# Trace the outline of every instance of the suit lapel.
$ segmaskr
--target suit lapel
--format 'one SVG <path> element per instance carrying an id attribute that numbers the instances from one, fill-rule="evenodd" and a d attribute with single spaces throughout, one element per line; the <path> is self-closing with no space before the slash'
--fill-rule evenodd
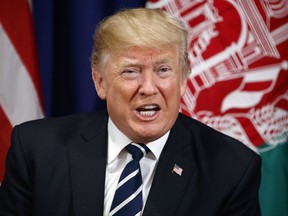
<path id="1" fill-rule="evenodd" d="M 84 129 L 81 135 L 82 137 L 82 143 L 75 143 L 68 153 L 70 162 L 72 184 L 73 202 L 75 215 L 103 215 L 103 206 L 105 182 L 105 175 L 107 151 L 107 116 L 104 118 L 99 120 L 93 121 Z"/>
<path id="2" fill-rule="evenodd" d="M 74 141 L 74 143 L 68 152 L 71 172 L 73 198 L 72 199 L 76 216 L 85 215 L 103 215 L 103 207 L 105 183 L 105 175 L 107 156 L 107 115 L 103 115 L 100 119 L 93 121 L 82 131 L 81 140 Z M 178 119 L 170 133 L 170 135 L 161 154 L 159 162 L 145 207 L 143 216 L 166 215 L 173 215 L 177 210 L 183 199 L 183 195 L 193 180 L 193 175 L 195 175 L 195 165 L 192 153 L 191 135 Z M 183 171 L 181 175 L 172 172 L 176 163 Z"/>
<path id="3" fill-rule="evenodd" d="M 192 182 L 193 176 L 195 173 L 195 165 L 194 160 L 192 154 L 192 149 L 191 142 L 192 138 L 185 128 L 178 120 L 171 131 L 169 137 L 161 154 L 149 195 L 146 204 L 144 211 L 143 216 L 166 215 L 175 215 L 176 211 L 179 206 L 188 187 Z M 175 163 L 183 170 L 181 175 L 173 172 L 173 170 Z"/>

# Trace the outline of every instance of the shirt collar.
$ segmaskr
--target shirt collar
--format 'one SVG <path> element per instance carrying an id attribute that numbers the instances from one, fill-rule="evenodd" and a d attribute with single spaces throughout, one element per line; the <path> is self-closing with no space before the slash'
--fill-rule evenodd
<path id="1" fill-rule="evenodd" d="M 111 119 L 112 118 L 109 118 L 108 123 L 108 149 L 107 162 L 108 164 L 112 162 L 126 146 L 127 145 L 132 142 L 129 138 L 118 129 Z M 168 132 L 158 139 L 152 142 L 150 142 L 146 144 L 155 157 L 154 159 L 158 160 L 166 142 L 168 138 L 170 131 L 168 131 Z"/>

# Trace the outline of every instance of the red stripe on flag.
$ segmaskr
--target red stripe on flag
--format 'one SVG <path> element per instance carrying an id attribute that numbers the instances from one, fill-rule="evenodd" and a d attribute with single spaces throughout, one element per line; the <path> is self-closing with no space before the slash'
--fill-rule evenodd
<path id="1" fill-rule="evenodd" d="M 0 0 L 0 24 L 3 29 L 5 33 L 8 37 L 21 61 L 22 65 L 26 68 L 27 74 L 31 79 L 39 101 L 41 107 L 43 110 L 43 102 L 40 85 L 39 67 L 38 65 L 36 52 L 35 39 L 32 16 L 27 0 Z M 0 103 L 0 182 L 3 178 L 4 170 L 4 163 L 8 149 L 9 148 L 13 122 L 9 122 L 10 118 L 12 119 L 13 116 L 6 116 L 4 106 L 3 108 Z M 36 112 L 34 118 L 38 118 Z M 14 62 L 7 62 L 8 65 Z M 13 78 L 19 81 L 18 77 Z M 9 92 L 4 90 L 4 94 Z M 38 107 L 38 102 L 34 105 Z M 15 100 L 11 97 L 11 101 Z M 31 91 L 26 93 L 31 94 Z M 13 106 L 13 103 L 9 105 Z M 26 118 L 32 118 L 30 116 Z"/>
<path id="2" fill-rule="evenodd" d="M 15 1 L 7 0 L 0 0 L 0 21 L 6 33 L 9 37 L 16 50 L 28 72 L 32 80 L 37 91 L 38 96 L 40 103 L 43 108 L 43 103 L 40 85 L 40 81 L 39 70 L 37 60 L 33 22 L 29 6 L 27 0 L 13 0 Z"/>
<path id="3" fill-rule="evenodd" d="M 0 123 L 1 121 L 0 128 L 0 168 L 0 183 L 3 178 L 5 169 L 3 165 L 5 164 L 5 160 L 8 149 L 10 145 L 10 140 L 12 129 L 12 127 L 5 114 L 3 111 L 2 107 L 0 105 Z"/>
<path id="4" fill-rule="evenodd" d="M 263 91 L 267 89 L 272 85 L 272 81 L 263 81 L 261 82 L 245 83 L 244 87 L 240 90 L 243 91 L 250 91 L 254 92 L 259 91 Z"/>

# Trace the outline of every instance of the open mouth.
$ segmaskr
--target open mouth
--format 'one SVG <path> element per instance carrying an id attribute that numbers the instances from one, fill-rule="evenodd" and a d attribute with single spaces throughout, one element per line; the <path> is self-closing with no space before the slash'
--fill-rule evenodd
<path id="1" fill-rule="evenodd" d="M 141 116 L 144 117 L 150 117 L 155 115 L 160 109 L 160 107 L 156 105 L 144 105 L 146 106 L 142 106 L 136 109 Z"/>

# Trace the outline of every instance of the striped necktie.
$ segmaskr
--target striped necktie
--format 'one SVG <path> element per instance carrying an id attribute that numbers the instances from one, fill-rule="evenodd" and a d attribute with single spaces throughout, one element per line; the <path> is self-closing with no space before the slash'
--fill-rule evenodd
<path id="1" fill-rule="evenodd" d="M 140 215 L 142 208 L 143 204 L 142 195 L 142 179 L 139 161 L 143 158 L 144 155 L 150 151 L 148 147 L 143 144 L 139 144 L 131 143 L 125 148 L 132 156 L 133 160 L 128 163 L 125 167 L 120 177 L 110 210 L 109 216 L 131 216 Z"/>

